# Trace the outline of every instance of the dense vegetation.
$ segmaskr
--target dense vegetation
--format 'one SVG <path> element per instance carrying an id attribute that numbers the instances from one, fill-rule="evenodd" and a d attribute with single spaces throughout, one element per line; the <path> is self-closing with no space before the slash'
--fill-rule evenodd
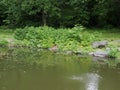
<path id="1" fill-rule="evenodd" d="M 91 27 L 110 27 L 108 28 L 115 27 L 120 27 L 120 0 L 0 0 L 0 25 L 6 25 L 15 27 L 16 26 L 23 26 L 21 27 L 28 26 L 36 26 L 45 25 L 57 27 L 72 27 L 77 24 L 80 24 L 84 26 Z"/>
<path id="2" fill-rule="evenodd" d="M 119 7 L 120 1 L 118 0 L 61 0 L 63 1 L 55 0 L 1 0 L 0 3 L 0 28 L 6 26 L 10 26 L 6 28 L 3 28 L 9 31 L 9 29 L 7 28 L 14 27 L 19 29 L 15 30 L 14 28 L 15 32 L 14 38 L 18 40 L 14 40 L 13 37 L 8 39 L 8 37 L 0 40 L 0 46 L 4 47 L 9 46 L 14 44 L 20 44 L 21 46 L 25 46 L 41 48 L 45 48 L 50 49 L 48 48 L 56 47 L 60 50 L 65 51 L 74 51 L 74 52 L 83 50 L 85 52 L 95 51 L 94 50 L 91 45 L 93 42 L 101 40 L 106 40 L 106 38 L 101 37 L 102 34 L 97 30 L 93 32 L 90 32 L 89 29 L 85 29 L 84 27 L 88 28 L 92 27 L 93 28 L 110 28 L 105 30 L 107 30 L 110 32 L 111 28 L 119 28 L 120 26 L 120 5 Z M 115 41 L 115 39 L 108 40 L 108 42 L 112 43 L 112 45 L 108 45 L 107 48 L 112 48 L 109 54 L 109 55 L 113 57 L 115 56 L 117 51 L 116 48 L 119 49 L 119 45 L 113 45 L 113 41 L 111 40 Z M 120 30 L 118 29 L 113 29 L 116 30 Z"/>
<path id="3" fill-rule="evenodd" d="M 99 36 L 98 38 L 98 34 L 99 34 L 101 34 L 97 32 L 91 33 L 86 32 L 88 31 L 84 31 L 85 28 L 81 26 L 75 26 L 74 28 L 70 29 L 55 29 L 51 27 L 43 26 L 45 27 L 27 27 L 23 29 L 17 29 L 15 33 L 15 38 L 18 40 L 22 40 L 26 45 L 38 48 L 50 48 L 56 46 L 61 50 L 65 51 L 66 50 L 75 51 L 81 49 L 79 48 L 87 47 L 91 46 L 91 43 L 97 40 L 99 40 L 100 35 Z M 97 35 L 97 39 L 96 37 Z"/>
<path id="4" fill-rule="evenodd" d="M 94 32 L 88 29 L 86 29 L 82 26 L 76 26 L 70 29 L 68 28 L 66 29 L 65 27 L 64 29 L 62 28 L 57 29 L 50 27 L 45 26 L 43 27 L 26 27 L 23 29 L 20 28 L 15 31 L 14 37 L 18 40 L 16 44 L 18 46 L 25 46 L 37 48 L 37 49 L 42 48 L 51 50 L 56 52 L 57 51 L 63 51 L 67 53 L 71 53 L 70 52 L 77 54 L 77 53 L 82 54 L 87 54 L 91 52 L 93 52 L 99 49 L 100 48 L 93 48 L 92 45 L 95 41 L 99 41 L 106 40 L 109 42 L 106 47 L 100 49 L 106 51 L 108 47 L 110 49 L 108 53 L 108 55 L 110 58 L 114 58 L 119 56 L 120 54 L 118 51 L 119 45 L 120 47 L 119 41 L 115 41 L 120 39 L 119 34 L 119 33 L 116 34 L 117 31 L 117 28 L 115 33 L 111 33 L 113 34 L 110 33 L 116 30 L 109 29 L 112 31 L 110 32 L 109 33 L 110 35 L 115 34 L 116 38 L 114 37 L 110 38 L 109 36 L 106 37 L 105 35 L 109 34 L 104 30 L 102 31 L 94 31 Z"/>

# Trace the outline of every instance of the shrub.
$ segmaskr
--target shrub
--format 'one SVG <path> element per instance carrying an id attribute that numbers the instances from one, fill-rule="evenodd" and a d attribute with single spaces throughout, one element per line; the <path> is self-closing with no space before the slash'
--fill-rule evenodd
<path id="1" fill-rule="evenodd" d="M 83 31 L 85 28 L 82 26 L 78 26 L 79 25 L 75 26 L 75 27 L 71 29 L 67 28 L 69 29 L 65 29 L 59 28 L 61 29 L 55 29 L 51 27 L 43 26 L 45 27 L 27 27 L 22 30 L 21 29 L 17 29 L 15 33 L 15 38 L 19 40 L 25 41 L 30 44 L 28 45 L 30 46 L 40 48 L 49 48 L 55 46 L 53 45 L 57 45 L 61 50 L 79 50 L 80 46 L 87 46 L 92 44 L 90 43 L 97 39 L 96 38 L 94 35 L 95 34 L 91 34 L 88 32 Z"/>
<path id="2" fill-rule="evenodd" d="M 21 40 L 25 39 L 27 31 L 27 29 L 16 29 L 14 36 L 16 38 L 14 39 Z"/>
<path id="3" fill-rule="evenodd" d="M 3 40 L 1 41 L 0 42 L 0 47 L 7 47 L 8 45 L 8 41 L 4 40 Z"/>
<path id="4" fill-rule="evenodd" d="M 118 51 L 117 48 L 111 48 L 109 52 L 108 53 L 108 57 L 111 58 L 116 58 L 117 56 Z"/>

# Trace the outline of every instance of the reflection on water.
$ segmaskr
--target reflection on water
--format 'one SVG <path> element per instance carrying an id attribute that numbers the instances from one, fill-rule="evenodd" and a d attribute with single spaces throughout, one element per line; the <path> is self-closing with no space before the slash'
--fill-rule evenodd
<path id="1" fill-rule="evenodd" d="M 77 80 L 78 80 L 84 83 L 85 85 L 85 90 L 98 90 L 99 86 L 100 76 L 98 74 L 94 73 L 86 73 L 88 74 L 84 74 L 80 76 L 72 76 L 72 78 L 70 79 Z"/>
<path id="2" fill-rule="evenodd" d="M 0 90 L 120 90 L 120 70 L 119 63 L 116 67 L 115 65 L 116 68 L 112 68 L 108 67 L 111 65 L 114 66 L 114 60 L 111 60 L 111 62 L 107 64 L 98 64 L 94 62 L 92 62 L 91 58 L 85 57 L 80 57 L 73 55 L 66 55 L 56 54 L 51 52 L 45 51 L 38 51 L 40 52 L 28 49 L 17 49 L 3 50 L 3 52 L 0 48 Z"/>
<path id="3" fill-rule="evenodd" d="M 86 84 L 86 90 L 98 90 L 99 81 L 100 77 L 99 79 L 100 76 L 99 75 L 94 73 L 90 73 L 89 75 L 89 72 L 86 76 L 87 80 L 85 84 Z"/>

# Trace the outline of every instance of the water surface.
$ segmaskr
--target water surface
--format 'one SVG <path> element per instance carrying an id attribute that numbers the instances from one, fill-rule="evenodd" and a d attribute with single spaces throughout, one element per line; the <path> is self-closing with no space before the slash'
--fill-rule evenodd
<path id="1" fill-rule="evenodd" d="M 120 90 L 120 64 L 115 64 L 113 61 L 109 63 L 100 64 L 92 61 L 92 58 L 88 57 L 81 57 L 73 55 L 68 55 L 53 53 L 52 52 L 44 51 L 39 50 L 39 51 L 27 49 L 2 49 L 4 48 L 0 49 L 0 90 Z"/>

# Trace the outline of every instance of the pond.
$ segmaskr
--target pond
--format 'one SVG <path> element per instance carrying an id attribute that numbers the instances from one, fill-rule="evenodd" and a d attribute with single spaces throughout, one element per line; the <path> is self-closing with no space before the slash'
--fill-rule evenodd
<path id="1" fill-rule="evenodd" d="M 92 57 L 85 57 L 73 55 L 69 55 L 57 53 L 50 52 L 45 50 L 34 50 L 21 48 L 21 49 L 14 48 L 8 49 L 4 48 L 0 48 L 0 90 L 120 90 L 120 65 L 119 63 L 115 64 L 115 60 L 110 60 L 110 62 L 103 63 L 101 60 L 100 63 L 99 63 L 92 60 Z"/>

